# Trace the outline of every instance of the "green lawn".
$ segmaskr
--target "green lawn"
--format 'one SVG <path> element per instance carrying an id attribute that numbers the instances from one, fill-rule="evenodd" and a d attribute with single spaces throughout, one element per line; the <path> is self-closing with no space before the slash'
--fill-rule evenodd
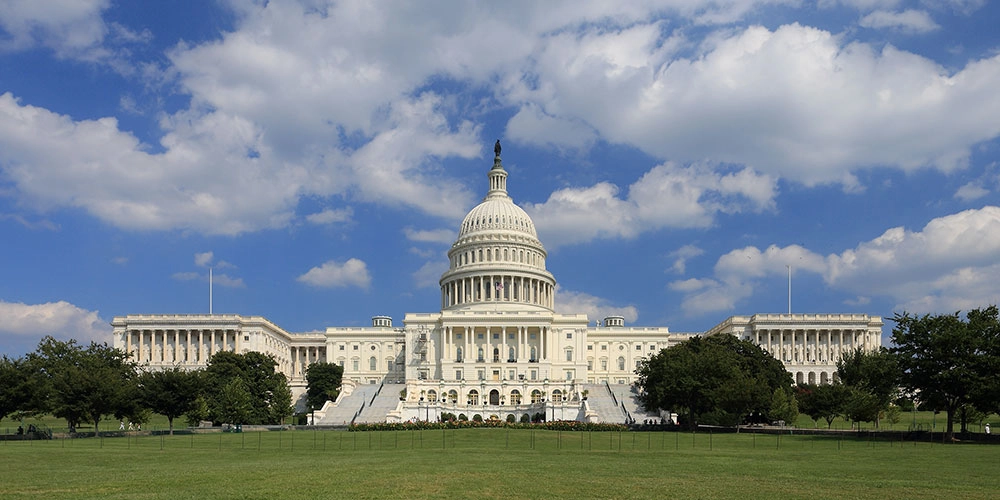
<path id="1" fill-rule="evenodd" d="M 778 436 L 757 434 L 591 433 L 493 429 L 380 432 L 304 431 L 126 437 L 0 443 L 0 498 L 328 498 L 716 498 L 996 498 L 999 482 L 1000 446 L 874 441 L 845 437 Z"/>

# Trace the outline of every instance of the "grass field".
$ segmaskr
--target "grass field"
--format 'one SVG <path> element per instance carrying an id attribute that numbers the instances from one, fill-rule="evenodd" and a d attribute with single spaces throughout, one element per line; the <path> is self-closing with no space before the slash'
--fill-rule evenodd
<path id="1" fill-rule="evenodd" d="M 873 441 L 850 434 L 843 437 L 799 436 L 795 435 L 611 432 L 600 433 L 489 429 L 381 432 L 305 431 L 221 433 L 0 442 L 0 498 L 241 498 L 245 499 L 314 498 L 741 498 L 997 498 L 1000 487 L 1000 446 Z"/>

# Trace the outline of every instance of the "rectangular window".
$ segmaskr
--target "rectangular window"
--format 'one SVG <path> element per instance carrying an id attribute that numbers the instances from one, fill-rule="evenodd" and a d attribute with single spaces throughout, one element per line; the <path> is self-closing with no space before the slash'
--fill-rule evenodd
<path id="1" fill-rule="evenodd" d="M 515 371 L 513 370 L 509 370 L 508 375 L 508 379 L 512 380 L 515 379 Z"/>
<path id="2" fill-rule="evenodd" d="M 641 351 L 641 345 L 638 344 L 635 346 L 637 351 Z"/>
<path id="3" fill-rule="evenodd" d="M 587 349 L 588 351 L 592 351 L 593 349 L 593 345 L 589 344 L 588 343 Z"/>
<path id="4" fill-rule="evenodd" d="M 420 361 L 426 361 L 427 358 L 426 353 L 420 353 Z"/>
<path id="5" fill-rule="evenodd" d="M 455 379 L 458 380 L 462 380 L 463 372 L 460 370 L 456 370 L 455 375 Z"/>
<path id="6" fill-rule="evenodd" d="M 537 380 L 537 370 L 531 370 L 530 375 L 530 380 Z"/>
<path id="7" fill-rule="evenodd" d="M 572 332 L 567 332 L 566 335 L 566 339 L 572 339 Z"/>
<path id="8" fill-rule="evenodd" d="M 493 339 L 495 340 L 499 340 L 500 336 L 499 333 L 494 333 L 493 335 Z"/>
<path id="9" fill-rule="evenodd" d="M 593 370 L 593 362 L 592 360 L 588 360 L 588 370 Z"/>
<path id="10" fill-rule="evenodd" d="M 565 354 L 566 354 L 566 361 L 572 361 L 573 355 L 572 350 L 567 350 Z"/>
<path id="11" fill-rule="evenodd" d="M 478 379 L 481 380 L 485 380 L 485 371 L 483 370 L 478 370 Z"/>
<path id="12" fill-rule="evenodd" d="M 344 349 L 345 351 L 345 346 L 343 345 L 339 345 L 339 350 L 343 351 Z"/>
<path id="13" fill-rule="evenodd" d="M 456 333 L 455 336 L 456 339 L 462 339 L 462 333 Z"/>
<path id="14" fill-rule="evenodd" d="M 245 335 L 244 337 L 244 341 L 249 341 L 250 339 L 249 335 Z"/>
<path id="15" fill-rule="evenodd" d="M 358 350 L 359 348 L 359 346 L 357 345 L 353 345 L 353 350 Z"/>
<path id="16" fill-rule="evenodd" d="M 574 376 L 574 372 L 571 370 L 567 370 L 566 373 L 566 380 L 573 380 Z"/>
<path id="17" fill-rule="evenodd" d="M 606 351 L 607 349 L 607 345 L 602 345 L 601 348 L 602 351 Z"/>
<path id="18" fill-rule="evenodd" d="M 649 347 L 650 350 L 655 350 L 655 344 L 650 344 Z"/>
<path id="19" fill-rule="evenodd" d="M 512 340 L 516 337 L 515 336 L 513 333 L 509 333 L 508 335 L 508 339 L 511 340 Z"/>
<path id="20" fill-rule="evenodd" d="M 531 333 L 530 335 L 530 339 L 534 339 L 536 338 L 536 334 L 535 333 Z"/>
<path id="21" fill-rule="evenodd" d="M 479 333 L 478 335 L 478 339 L 484 339 L 484 335 L 483 333 Z"/>

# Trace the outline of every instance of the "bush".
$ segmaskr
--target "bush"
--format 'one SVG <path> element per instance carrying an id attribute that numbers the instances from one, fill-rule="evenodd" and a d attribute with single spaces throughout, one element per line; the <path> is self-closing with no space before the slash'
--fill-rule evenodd
<path id="1" fill-rule="evenodd" d="M 506 422 L 509 423 L 515 423 L 516 418 L 515 417 L 513 414 L 509 414 L 506 418 Z"/>
<path id="2" fill-rule="evenodd" d="M 526 424 L 530 423 L 530 416 L 526 413 L 522 415 L 520 419 L 520 423 Z"/>
<path id="3" fill-rule="evenodd" d="M 463 413 L 461 414 L 459 414 L 458 419 L 460 421 L 468 421 L 468 417 Z"/>
<path id="4" fill-rule="evenodd" d="M 473 417 L 473 421 L 476 422 L 482 422 L 483 420 L 482 416 L 479 414 L 475 414 Z"/>

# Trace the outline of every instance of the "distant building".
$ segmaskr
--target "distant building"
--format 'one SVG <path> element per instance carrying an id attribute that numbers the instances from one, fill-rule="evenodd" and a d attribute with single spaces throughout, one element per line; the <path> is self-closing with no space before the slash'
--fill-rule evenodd
<path id="1" fill-rule="evenodd" d="M 637 378 L 635 370 L 641 360 L 697 334 L 670 332 L 667 327 L 627 327 L 622 316 L 607 317 L 595 328 L 585 314 L 561 314 L 554 312 L 556 280 L 545 266 L 547 255 L 530 217 L 510 199 L 506 185 L 507 176 L 497 147 L 486 196 L 461 222 L 459 236 L 448 253 L 450 267 L 440 278 L 441 310 L 435 313 L 406 313 L 402 327 L 394 327 L 390 317 L 374 316 L 371 327 L 328 327 L 325 332 L 289 333 L 260 316 L 218 315 L 129 315 L 113 318 L 114 345 L 127 351 L 141 364 L 155 369 L 176 366 L 200 369 L 216 351 L 260 352 L 272 355 L 288 379 L 298 406 L 302 409 L 307 365 L 321 360 L 344 366 L 344 386 L 340 399 L 315 415 L 317 423 L 421 419 L 436 419 L 444 412 L 501 419 L 543 416 L 547 419 L 614 421 L 660 417 L 642 411 L 629 387 Z M 731 317 L 703 334 L 731 334 L 756 343 L 782 361 L 798 382 L 827 383 L 833 379 L 839 356 L 858 347 L 873 349 L 880 347 L 882 320 L 865 314 L 760 314 Z"/>

